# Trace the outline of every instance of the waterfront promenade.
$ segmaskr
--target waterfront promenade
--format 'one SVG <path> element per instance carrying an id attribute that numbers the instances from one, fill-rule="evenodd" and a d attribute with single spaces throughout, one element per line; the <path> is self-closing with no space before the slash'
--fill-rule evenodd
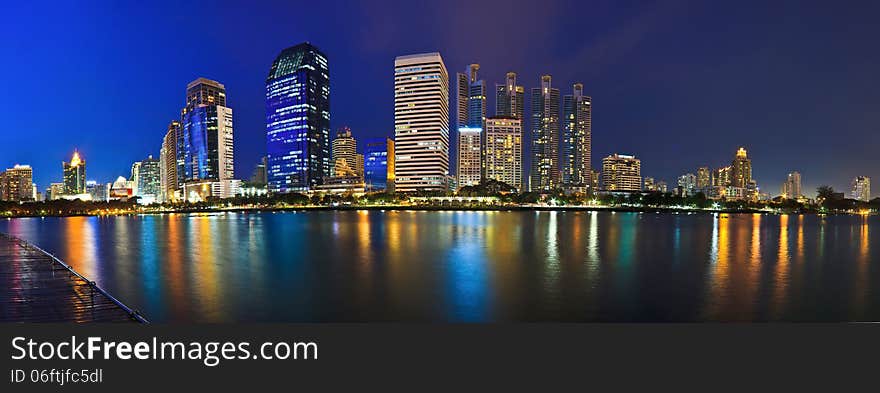
<path id="1" fill-rule="evenodd" d="M 0 233 L 0 322 L 146 322 L 146 320 L 73 270 L 68 265 L 46 252 L 22 240 Z"/>

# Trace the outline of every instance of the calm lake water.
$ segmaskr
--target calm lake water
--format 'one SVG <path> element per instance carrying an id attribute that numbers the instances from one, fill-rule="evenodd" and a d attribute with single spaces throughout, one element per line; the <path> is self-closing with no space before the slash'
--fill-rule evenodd
<path id="1" fill-rule="evenodd" d="M 55 254 L 153 322 L 419 321 L 880 321 L 880 270 L 875 262 L 880 246 L 878 217 L 734 214 L 727 215 L 588 212 L 492 212 L 314 211 L 310 212 L 181 214 L 116 217 L 33 218 L 0 220 L 0 231 L 22 237 Z"/>

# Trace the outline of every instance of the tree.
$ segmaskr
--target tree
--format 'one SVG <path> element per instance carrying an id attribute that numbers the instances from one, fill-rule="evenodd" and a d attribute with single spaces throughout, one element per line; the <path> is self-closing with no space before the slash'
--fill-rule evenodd
<path id="1" fill-rule="evenodd" d="M 817 193 L 818 199 L 823 200 L 829 200 L 834 199 L 834 195 L 835 193 L 834 189 L 830 186 L 824 185 L 820 185 L 822 186 L 817 187 Z"/>

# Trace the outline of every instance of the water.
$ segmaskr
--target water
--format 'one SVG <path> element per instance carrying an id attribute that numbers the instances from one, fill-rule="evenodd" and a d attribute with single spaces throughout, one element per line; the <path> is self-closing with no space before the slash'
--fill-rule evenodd
<path id="1" fill-rule="evenodd" d="M 115 217 L 35 218 L 0 220 L 0 230 L 29 240 L 54 253 L 154 322 L 405 321 L 880 321 L 880 271 L 875 263 L 880 242 L 870 229 L 878 225 L 879 217 L 841 216 L 730 214 L 678 214 L 587 212 L 495 212 L 315 211 L 311 212 L 182 214 Z"/>

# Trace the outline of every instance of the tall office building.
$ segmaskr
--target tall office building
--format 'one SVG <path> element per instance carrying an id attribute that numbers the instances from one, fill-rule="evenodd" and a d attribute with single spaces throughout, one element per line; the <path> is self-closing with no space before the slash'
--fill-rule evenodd
<path id="1" fill-rule="evenodd" d="M 366 191 L 371 192 L 390 191 L 394 191 L 394 177 L 395 157 L 394 141 L 389 138 L 367 139 L 364 148 L 364 179 Z"/>
<path id="2" fill-rule="evenodd" d="M 541 88 L 532 88 L 532 157 L 530 183 L 530 190 L 536 192 L 552 190 L 560 186 L 559 149 L 559 90 L 551 86 L 551 76 L 545 74 L 541 79 Z"/>
<path id="3" fill-rule="evenodd" d="M 180 187 L 178 174 L 177 170 L 180 163 L 182 167 L 182 160 L 178 164 L 177 143 L 181 133 L 180 121 L 171 121 L 164 137 L 160 151 L 160 196 L 163 202 L 173 201 Z"/>
<path id="4" fill-rule="evenodd" d="M 307 42 L 283 50 L 275 59 L 266 80 L 267 173 L 270 193 L 283 193 L 310 190 L 321 184 L 324 178 L 331 175 L 330 102 L 330 85 L 328 59 L 318 48 Z"/>
<path id="5" fill-rule="evenodd" d="M 331 169 L 331 176 L 338 177 L 352 177 L 362 175 L 362 172 L 358 172 L 357 153 L 357 144 L 356 140 L 353 136 L 349 127 L 342 127 L 337 130 L 336 135 L 332 143 L 332 158 L 333 166 Z"/>
<path id="6" fill-rule="evenodd" d="M 871 196 L 870 185 L 870 178 L 865 176 L 861 176 L 854 178 L 852 183 L 851 198 L 862 201 L 869 201 Z"/>
<path id="7" fill-rule="evenodd" d="M 471 186 L 480 184 L 483 170 L 482 155 L 483 130 L 486 117 L 486 93 L 485 82 L 478 79 L 477 73 L 479 69 L 479 64 L 470 64 L 465 73 L 457 73 L 456 120 L 458 134 L 457 187 Z"/>
<path id="8" fill-rule="evenodd" d="M 696 180 L 696 189 L 701 190 L 705 190 L 712 186 L 712 175 L 709 167 L 700 167 L 697 169 Z"/>
<path id="9" fill-rule="evenodd" d="M 524 119 L 524 86 L 516 86 L 516 80 L 517 74 L 513 72 L 507 72 L 506 77 L 505 84 L 496 84 L 496 108 L 495 115 L 501 117 L 513 117 L 519 119 Z"/>
<path id="10" fill-rule="evenodd" d="M 567 186 L 585 187 L 590 185 L 591 163 L 591 97 L 583 95 L 583 85 L 577 82 L 573 87 L 573 94 L 563 96 L 563 110 L 562 169 L 562 183 Z"/>
<path id="11" fill-rule="evenodd" d="M 486 178 L 506 183 L 520 191 L 524 190 L 523 177 L 523 143 L 522 120 L 514 117 L 496 117 L 487 118 L 486 123 L 485 148 L 485 166 Z"/>
<path id="12" fill-rule="evenodd" d="M 642 187 L 641 182 L 642 180 L 640 172 L 640 160 L 630 155 L 624 155 L 614 154 L 603 159 L 603 168 L 602 172 L 603 186 L 606 191 L 621 192 L 640 192 Z"/>
<path id="13" fill-rule="evenodd" d="M 797 199 L 802 196 L 801 181 L 801 177 L 800 173 L 795 171 L 788 174 L 783 184 L 781 192 L 783 197 L 791 199 Z"/>
<path id="14" fill-rule="evenodd" d="M 449 84 L 447 71 L 440 54 L 435 52 L 396 57 L 395 62 L 394 98 L 395 106 L 395 183 L 396 191 L 406 192 L 413 191 L 441 191 L 447 188 L 447 177 L 449 173 Z"/>
<path id="15" fill-rule="evenodd" d="M 731 178 L 732 166 L 725 166 L 727 167 L 716 168 L 712 173 L 712 185 L 716 187 L 726 187 L 731 185 Z"/>
<path id="16" fill-rule="evenodd" d="M 130 174 L 128 181 L 130 182 L 132 191 L 134 196 L 139 196 L 139 191 L 138 187 L 140 183 L 139 179 L 140 175 L 140 171 L 141 161 L 137 161 L 132 164 Z"/>
<path id="17" fill-rule="evenodd" d="M 266 186 L 268 181 L 267 168 L 267 157 L 263 156 L 260 160 L 256 166 L 254 170 L 250 179 L 250 184 L 255 185 Z"/>
<path id="18" fill-rule="evenodd" d="M 731 166 L 731 173 L 730 186 L 741 188 L 747 188 L 752 180 L 752 172 L 751 161 L 748 157 L 745 149 L 741 147 L 738 149 Z"/>
<path id="19" fill-rule="evenodd" d="M 31 167 L 27 165 L 16 165 L 12 168 L 10 168 L 0 174 L 0 200 L 5 201 L 13 201 L 17 202 L 24 201 L 30 201 L 34 200 L 33 176 L 33 172 Z"/>
<path id="20" fill-rule="evenodd" d="M 694 195 L 699 188 L 697 185 L 699 181 L 698 180 L 698 176 L 691 173 L 687 173 L 679 177 L 677 185 L 681 190 L 684 196 L 690 195 Z"/>
<path id="21" fill-rule="evenodd" d="M 161 181 L 160 174 L 161 168 L 159 160 L 150 155 L 147 159 L 140 162 L 139 172 L 137 182 L 138 195 L 141 203 L 148 204 L 159 201 L 161 193 Z"/>
<path id="22" fill-rule="evenodd" d="M 225 86 L 219 82 L 204 78 L 199 78 L 187 85 L 186 96 L 186 105 L 182 112 L 182 144 L 176 146 L 182 154 L 182 182 L 188 182 L 210 180 L 216 181 L 231 180 L 234 176 L 233 132 L 233 110 L 228 107 Z"/>
<path id="23" fill-rule="evenodd" d="M 72 161 L 63 163 L 63 195 L 76 195 L 85 193 L 86 187 L 86 162 L 80 158 L 80 154 L 75 150 L 71 160 Z"/>

